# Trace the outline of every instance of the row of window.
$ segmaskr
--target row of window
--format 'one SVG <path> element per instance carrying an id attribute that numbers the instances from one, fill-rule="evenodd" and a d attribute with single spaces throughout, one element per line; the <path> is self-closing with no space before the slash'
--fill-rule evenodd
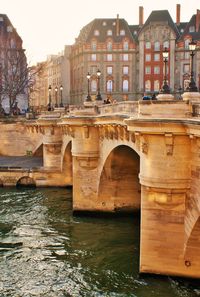
<path id="1" fill-rule="evenodd" d="M 113 70 L 114 66 L 107 66 L 106 69 L 106 73 L 107 75 L 111 75 L 113 74 Z M 122 74 L 124 75 L 128 75 L 129 73 L 129 66 L 122 66 Z M 93 75 L 93 74 L 96 75 L 98 68 L 97 66 L 91 66 L 90 69 L 90 74 Z"/>
<path id="2" fill-rule="evenodd" d="M 153 54 L 153 60 L 156 61 L 160 61 L 160 53 L 157 53 Z M 151 54 L 146 54 L 145 56 L 145 60 L 146 62 L 151 61 L 152 57 Z"/>
<path id="3" fill-rule="evenodd" d="M 160 74 L 161 72 L 160 66 L 156 66 L 152 67 L 150 66 L 146 66 L 145 69 L 145 74 Z M 168 72 L 168 65 L 167 67 L 167 74 Z"/>
<path id="4" fill-rule="evenodd" d="M 161 47 L 161 43 L 159 41 L 155 41 L 157 42 L 154 42 L 153 46 L 155 51 L 159 51 Z M 148 40 L 145 44 L 145 48 L 147 49 L 151 49 L 152 45 L 153 44 L 149 41 Z M 164 41 L 163 46 L 163 48 L 169 48 L 169 41 Z"/>
<path id="5" fill-rule="evenodd" d="M 155 61 L 159 61 L 163 58 L 162 57 L 160 53 L 156 53 L 152 54 L 148 53 L 146 54 L 145 55 L 145 60 L 146 62 Z M 188 52 L 184 52 L 181 56 L 181 58 L 188 59 L 190 58 L 190 53 Z"/>
<path id="6" fill-rule="evenodd" d="M 122 72 L 124 75 L 128 75 L 129 73 L 129 67 L 127 66 L 123 66 L 122 68 Z M 112 75 L 113 73 L 113 66 L 107 66 L 107 73 L 108 75 Z"/>
<path id="7" fill-rule="evenodd" d="M 123 44 L 123 48 L 124 50 L 128 50 L 129 48 L 129 43 L 128 41 L 124 41 Z M 112 50 L 113 48 L 113 43 L 110 41 L 108 41 L 107 44 L 107 50 Z M 97 50 L 97 43 L 93 41 L 91 45 L 92 50 L 95 50 L 93 51 Z"/>
<path id="8" fill-rule="evenodd" d="M 121 60 L 124 61 L 129 61 L 129 54 L 122 54 L 121 56 Z M 106 61 L 113 61 L 113 55 L 111 54 L 107 54 L 105 57 Z M 90 60 L 93 61 L 97 61 L 97 54 L 91 54 Z"/>
<path id="9" fill-rule="evenodd" d="M 93 93 L 97 92 L 97 81 L 96 79 L 92 79 L 90 83 L 91 92 Z M 129 81 L 126 79 L 125 78 L 122 82 L 122 91 L 124 92 L 128 92 L 129 90 Z M 113 82 L 112 80 L 108 80 L 106 83 L 106 92 L 112 92 L 113 90 Z"/>
<path id="10" fill-rule="evenodd" d="M 120 36 L 125 36 L 126 33 L 124 29 L 121 29 L 119 32 Z M 107 36 L 112 36 L 113 35 L 113 31 L 110 29 L 108 29 L 107 32 Z M 94 30 L 94 36 L 99 36 L 100 35 L 100 31 L 98 30 Z M 115 31 L 116 33 L 116 30 Z"/>
<path id="11" fill-rule="evenodd" d="M 160 82 L 159 80 L 155 80 L 153 83 L 153 90 L 155 91 L 159 91 L 160 89 Z M 145 92 L 150 92 L 151 90 L 151 86 L 152 88 L 151 82 L 150 80 L 146 80 L 145 83 Z"/>
<path id="12" fill-rule="evenodd" d="M 145 46 L 146 49 L 151 49 L 153 45 L 154 50 L 156 51 L 160 51 L 161 47 L 161 43 L 158 41 L 154 42 L 152 46 L 152 43 L 150 41 L 146 41 Z M 184 42 L 184 46 L 186 50 L 187 48 L 189 51 L 189 44 L 191 41 L 190 39 L 186 39 Z M 169 41 L 164 41 L 163 46 L 163 48 L 169 48 Z"/>

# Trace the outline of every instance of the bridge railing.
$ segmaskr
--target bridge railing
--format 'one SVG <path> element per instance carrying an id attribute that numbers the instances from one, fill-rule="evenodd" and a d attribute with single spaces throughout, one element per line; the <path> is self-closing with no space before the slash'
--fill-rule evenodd
<path id="1" fill-rule="evenodd" d="M 105 114 L 133 114 L 138 114 L 138 101 L 126 101 L 122 102 L 118 102 L 111 104 L 107 104 L 99 105 L 98 108 L 98 113 L 102 115 Z"/>

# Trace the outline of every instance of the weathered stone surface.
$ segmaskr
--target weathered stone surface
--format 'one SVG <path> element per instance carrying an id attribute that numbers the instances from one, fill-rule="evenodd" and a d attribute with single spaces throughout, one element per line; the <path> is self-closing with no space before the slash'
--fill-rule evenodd
<path id="1" fill-rule="evenodd" d="M 200 190 L 199 184 L 200 174 L 200 122 L 198 117 L 193 117 L 191 111 L 192 102 L 188 100 L 183 101 L 163 100 L 155 102 L 134 102 L 134 104 L 113 105 L 113 115 L 112 111 L 112 105 L 106 107 L 100 106 L 96 115 L 80 113 L 58 118 L 46 118 L 30 122 L 1 123 L 0 149 L 1 155 L 14 156 L 24 156 L 29 152 L 31 156 L 39 155 L 43 161 L 40 168 L 12 168 L 8 167 L 0 170 L 0 185 L 15 186 L 19 180 L 26 181 L 32 179 L 37 186 L 62 186 L 73 185 L 73 209 L 77 211 L 91 211 L 108 212 L 133 211 L 141 208 L 141 235 L 140 272 L 148 272 L 195 277 L 200 278 L 199 268 L 200 264 Z M 128 107 L 132 108 L 132 114 L 128 111 Z M 107 109 L 110 114 L 105 114 Z"/>

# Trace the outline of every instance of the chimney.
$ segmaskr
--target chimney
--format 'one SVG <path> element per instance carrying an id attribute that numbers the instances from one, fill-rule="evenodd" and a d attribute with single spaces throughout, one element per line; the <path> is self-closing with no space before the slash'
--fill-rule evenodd
<path id="1" fill-rule="evenodd" d="M 144 14 L 143 11 L 144 13 L 144 8 L 141 6 L 139 6 L 139 26 L 143 26 L 143 18 Z"/>
<path id="2" fill-rule="evenodd" d="M 180 23 L 180 12 L 181 8 L 180 4 L 177 4 L 176 7 L 176 25 L 178 25 L 179 27 Z"/>
<path id="3" fill-rule="evenodd" d="M 200 20 L 200 10 L 198 9 L 197 8 L 196 19 L 196 32 L 200 31 L 199 30 Z"/>
<path id="4" fill-rule="evenodd" d="M 119 14 L 117 14 L 116 25 L 116 34 L 118 37 L 120 32 L 119 25 Z"/>

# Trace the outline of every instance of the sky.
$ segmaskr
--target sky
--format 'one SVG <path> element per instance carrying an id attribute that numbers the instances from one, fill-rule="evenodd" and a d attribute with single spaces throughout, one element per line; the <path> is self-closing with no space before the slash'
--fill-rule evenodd
<path id="1" fill-rule="evenodd" d="M 151 1 L 147 0 L 140 1 L 134 0 L 77 0 L 0 0 L 1 14 L 6 14 L 22 39 L 23 41 L 23 47 L 26 51 L 26 53 L 29 64 L 34 64 L 37 62 L 45 61 L 48 55 L 56 54 L 64 49 L 64 45 L 71 45 L 75 42 L 75 38 L 78 37 L 81 28 L 96 18 L 115 18 L 118 13 L 120 18 L 124 18 L 130 25 L 138 24 L 139 20 L 139 6 L 143 6 L 144 10 L 144 21 L 147 19 L 152 10 L 168 10 L 173 20 L 176 21 L 176 4 L 181 4 L 181 21 L 189 21 L 193 14 L 195 14 L 197 9 L 200 9 L 200 0 L 182 0 L 177 1 L 171 0 L 155 0 Z"/>

